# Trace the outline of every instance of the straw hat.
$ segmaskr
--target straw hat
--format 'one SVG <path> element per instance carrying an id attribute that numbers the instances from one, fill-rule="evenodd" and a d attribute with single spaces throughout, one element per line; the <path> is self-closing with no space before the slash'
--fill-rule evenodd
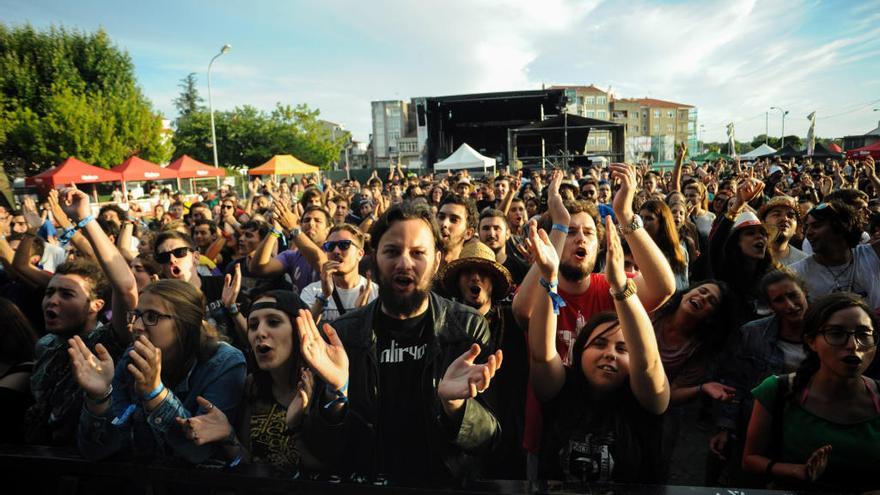
<path id="1" fill-rule="evenodd" d="M 758 218 L 763 220 L 769 212 L 771 210 L 778 207 L 787 207 L 794 211 L 799 220 L 799 214 L 798 203 L 796 199 L 790 196 L 781 196 L 774 196 L 761 206 L 758 212 Z"/>
<path id="2" fill-rule="evenodd" d="M 459 294 L 458 279 L 462 270 L 476 268 L 484 270 L 491 275 L 493 285 L 492 296 L 493 300 L 500 300 L 506 297 L 512 285 L 512 278 L 508 270 L 496 261 L 495 253 L 484 243 L 476 241 L 466 243 L 461 252 L 459 258 L 450 262 L 444 268 L 441 274 L 442 283 L 448 294 Z"/>

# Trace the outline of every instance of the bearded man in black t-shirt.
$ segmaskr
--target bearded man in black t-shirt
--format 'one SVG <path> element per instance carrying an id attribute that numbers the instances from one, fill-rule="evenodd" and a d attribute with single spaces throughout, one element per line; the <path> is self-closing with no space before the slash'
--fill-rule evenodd
<path id="1" fill-rule="evenodd" d="M 379 299 L 359 309 L 347 313 L 324 327 L 325 341 L 307 311 L 297 319 L 304 359 L 320 379 L 304 428 L 309 449 L 337 473 L 356 473 L 374 479 L 381 478 L 395 482 L 445 480 L 476 474 L 463 472 L 474 463 L 466 462 L 466 455 L 484 455 L 492 451 L 500 436 L 498 422 L 480 397 L 501 364 L 501 351 L 490 354 L 490 335 L 485 319 L 475 310 L 430 293 L 430 288 L 441 259 L 439 228 L 429 208 L 423 204 L 407 202 L 392 207 L 373 225 L 370 242 L 375 252 L 374 273 L 378 275 Z"/>

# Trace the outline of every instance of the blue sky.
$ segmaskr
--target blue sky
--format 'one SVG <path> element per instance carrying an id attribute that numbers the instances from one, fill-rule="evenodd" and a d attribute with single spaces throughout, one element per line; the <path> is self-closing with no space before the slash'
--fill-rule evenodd
<path id="1" fill-rule="evenodd" d="M 178 81 L 192 71 L 198 75 L 202 96 L 207 98 L 206 65 L 225 42 L 234 48 L 214 63 L 212 78 L 215 109 L 228 109 L 245 103 L 269 110 L 277 102 L 288 104 L 306 103 L 322 110 L 322 117 L 342 124 L 364 141 L 370 133 L 370 101 L 473 92 L 540 88 L 541 84 L 594 84 L 622 97 L 652 97 L 697 105 L 706 140 L 724 140 L 726 122 L 735 122 L 740 141 L 765 131 L 764 113 L 771 105 L 789 109 L 785 132 L 806 135 L 808 113 L 817 111 L 817 135 L 834 137 L 862 133 L 877 126 L 880 110 L 880 49 L 880 0 L 860 1 L 671 0 L 663 2 L 639 0 L 463 0 L 423 1 L 390 0 L 301 2 L 292 0 L 212 1 L 0 0 L 0 20 L 8 25 L 29 22 L 39 28 L 57 24 L 91 31 L 102 26 L 119 46 L 131 54 L 139 83 L 158 111 L 172 119 L 175 115 L 172 100 L 178 93 Z M 770 115 L 770 135 L 779 135 L 779 112 Z"/>

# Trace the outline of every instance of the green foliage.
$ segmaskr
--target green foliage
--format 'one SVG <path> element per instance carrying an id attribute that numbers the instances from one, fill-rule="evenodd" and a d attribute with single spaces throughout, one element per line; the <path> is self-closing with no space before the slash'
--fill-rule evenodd
<path id="1" fill-rule="evenodd" d="M 347 138 L 347 133 L 340 133 L 334 137 L 330 128 L 319 120 L 320 110 L 313 110 L 303 104 L 293 107 L 279 104 L 269 113 L 247 105 L 229 111 L 215 112 L 215 125 L 218 149 L 218 159 L 221 166 L 258 166 L 276 154 L 291 154 L 307 163 L 326 168 L 340 155 Z M 173 142 L 178 155 L 186 154 L 206 163 L 214 162 L 211 147 L 210 114 L 203 108 L 178 118 Z"/>
<path id="2" fill-rule="evenodd" d="M 178 120 L 187 117 L 191 114 L 199 111 L 203 109 L 201 104 L 203 100 L 199 95 L 196 84 L 196 73 L 191 73 L 184 77 L 178 86 L 182 89 L 180 95 L 174 99 L 174 104 L 179 114 Z"/>
<path id="3" fill-rule="evenodd" d="M 135 83 L 133 65 L 128 54 L 114 46 L 103 30 L 92 33 L 55 28 L 40 32 L 28 25 L 10 28 L 0 24 L 0 154 L 4 167 L 14 173 L 30 175 L 55 165 L 70 156 L 75 156 L 90 163 L 107 168 L 117 165 L 133 154 L 155 162 L 166 162 L 172 154 L 171 144 L 163 136 L 161 120 Z"/>

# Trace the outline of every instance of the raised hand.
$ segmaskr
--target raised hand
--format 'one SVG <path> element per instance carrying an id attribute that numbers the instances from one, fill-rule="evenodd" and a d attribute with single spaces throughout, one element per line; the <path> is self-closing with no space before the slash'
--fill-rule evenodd
<path id="1" fill-rule="evenodd" d="M 308 310 L 300 310 L 296 320 L 296 324 L 300 338 L 302 355 L 311 370 L 315 373 L 326 383 L 335 390 L 340 390 L 347 385 L 349 376 L 349 363 L 347 354 L 335 330 L 328 324 L 323 324 L 323 329 L 328 338 L 329 342 L 325 341 L 318 330 L 312 317 Z"/>
<path id="2" fill-rule="evenodd" d="M 807 461 L 803 466 L 803 470 L 801 474 L 801 479 L 807 481 L 814 482 L 825 472 L 832 449 L 832 445 L 826 445 L 813 452 Z"/>
<path id="3" fill-rule="evenodd" d="M 69 347 L 67 352 L 70 356 L 74 377 L 81 388 L 90 396 L 96 398 L 103 397 L 109 389 L 114 376 L 114 362 L 106 348 L 100 343 L 96 345 L 95 354 L 91 352 L 79 336 L 75 336 L 68 340 Z"/>
<path id="4" fill-rule="evenodd" d="M 227 417 L 220 408 L 216 407 L 202 396 L 198 396 L 196 400 L 201 409 L 206 412 L 204 414 L 185 418 L 177 417 L 176 420 L 187 438 L 192 441 L 197 445 L 202 445 L 210 443 L 223 441 L 227 439 L 234 430 Z"/>
<path id="5" fill-rule="evenodd" d="M 748 179 L 737 186 L 737 197 L 741 205 L 744 206 L 748 203 L 756 198 L 764 189 L 765 184 L 759 180 L 753 179 Z"/>
<path id="6" fill-rule="evenodd" d="M 620 186 L 612 201 L 612 207 L 617 219 L 623 225 L 628 225 L 632 220 L 633 215 L 632 205 L 636 190 L 636 175 L 633 168 L 624 163 L 612 163 L 609 167 L 611 174 L 611 179 L 619 181 Z"/>
<path id="7" fill-rule="evenodd" d="M 553 223 L 561 224 L 567 226 L 570 224 L 570 215 L 564 205 L 563 200 L 560 194 L 560 188 L 564 175 L 561 170 L 557 170 L 552 171 L 548 192 L 548 208 L 550 212 Z"/>
<path id="8" fill-rule="evenodd" d="M 62 208 L 59 202 L 59 192 L 55 188 L 49 191 L 47 202 L 48 201 L 51 213 L 57 224 L 64 228 L 71 226 L 71 222 L 69 218 Z"/>
<path id="9" fill-rule="evenodd" d="M 129 356 L 131 360 L 127 367 L 135 381 L 135 391 L 142 396 L 146 396 L 157 388 L 162 384 L 161 377 L 162 354 L 160 349 L 152 344 L 145 335 L 140 335 L 134 342 L 133 347 L 129 352 Z"/>
<path id="10" fill-rule="evenodd" d="M 237 300 L 241 287 L 241 264 L 236 262 L 233 275 L 227 274 L 225 275 L 223 289 L 221 295 L 221 301 L 227 309 Z"/>
<path id="11" fill-rule="evenodd" d="M 616 229 L 610 216 L 605 217 L 606 241 L 606 263 L 605 272 L 606 278 L 612 290 L 619 292 L 625 289 L 626 282 L 627 278 L 624 269 L 624 260 L 623 249 Z"/>
<path id="12" fill-rule="evenodd" d="M 700 389 L 702 393 L 714 400 L 717 400 L 723 402 L 727 402 L 736 397 L 736 389 L 717 382 L 706 382 L 708 383 L 703 383 Z"/>
<path id="13" fill-rule="evenodd" d="M 356 299 L 355 304 L 355 308 L 364 306 L 370 302 L 370 298 L 372 291 L 372 282 L 370 279 L 366 279 L 366 283 L 362 286 L 359 294 Z"/>
<path id="14" fill-rule="evenodd" d="M 528 226 L 528 236 L 525 241 L 530 257 L 538 266 L 544 279 L 550 281 L 557 279 L 559 263 L 559 257 L 546 232 L 542 229 L 537 229 L 537 221 L 531 220 Z"/>
<path id="15" fill-rule="evenodd" d="M 299 218 L 281 201 L 275 201 L 273 204 L 273 219 L 287 232 L 298 226 L 299 222 Z"/>
<path id="16" fill-rule="evenodd" d="M 474 342 L 470 348 L 449 365 L 438 387 L 438 396 L 443 404 L 444 409 L 449 415 L 462 406 L 465 399 L 474 398 L 480 393 L 484 392 L 489 387 L 491 380 L 501 365 L 503 356 L 501 349 L 489 356 L 485 364 L 478 365 L 473 363 L 480 352 L 480 346 Z"/>
<path id="17" fill-rule="evenodd" d="M 332 294 L 335 287 L 333 279 L 333 275 L 337 273 L 341 263 L 337 261 L 327 261 L 322 266 L 320 275 L 322 292 L 325 297 L 330 297 Z"/>
<path id="18" fill-rule="evenodd" d="M 677 149 L 676 158 L 679 163 L 683 163 L 688 151 L 687 143 L 683 141 L 678 144 Z"/>
<path id="19" fill-rule="evenodd" d="M 85 192 L 72 188 L 62 190 L 60 197 L 62 208 L 72 222 L 77 223 L 90 215 L 91 211 L 89 197 Z"/>
<path id="20" fill-rule="evenodd" d="M 296 428 L 301 422 L 305 411 L 309 405 L 314 383 L 314 376 L 311 370 L 305 368 L 301 370 L 300 380 L 297 385 L 296 391 L 294 396 L 286 411 L 285 421 L 289 428 Z"/>

